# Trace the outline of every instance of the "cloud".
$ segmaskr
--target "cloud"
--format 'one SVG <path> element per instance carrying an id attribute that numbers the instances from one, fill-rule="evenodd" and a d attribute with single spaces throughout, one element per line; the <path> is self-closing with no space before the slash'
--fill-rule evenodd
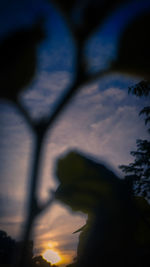
<path id="1" fill-rule="evenodd" d="M 0 229 L 4 230 L 5 231 L 16 239 L 20 238 L 23 228 L 23 219 L 25 215 L 25 210 L 24 203 L 18 199 L 15 198 L 14 195 L 10 196 L 7 192 L 3 192 L 3 195 L 1 192 L 0 197 Z"/>
<path id="2" fill-rule="evenodd" d="M 94 84 L 93 87 L 87 88 L 87 94 L 85 87 L 78 95 L 66 110 L 53 131 L 51 138 L 52 143 L 65 148 L 74 147 L 85 150 L 98 156 L 99 157 L 106 155 L 112 155 L 114 151 L 118 151 L 118 156 L 119 162 L 112 161 L 117 167 L 120 163 L 121 157 L 123 162 L 130 158 L 129 153 L 130 149 L 135 146 L 135 140 L 141 136 L 147 136 L 143 121 L 138 117 L 138 113 L 144 102 L 139 107 L 139 100 L 132 96 L 130 96 L 124 90 L 114 87 L 108 88 L 104 91 L 99 91 L 99 84 Z M 112 148 L 115 139 L 116 147 Z M 122 147 L 122 152 L 120 148 L 120 147 Z"/>

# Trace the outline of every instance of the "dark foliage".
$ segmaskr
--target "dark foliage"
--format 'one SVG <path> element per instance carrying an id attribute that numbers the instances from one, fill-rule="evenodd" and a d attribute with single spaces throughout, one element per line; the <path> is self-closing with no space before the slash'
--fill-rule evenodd
<path id="1" fill-rule="evenodd" d="M 140 195 L 150 199 L 150 141 L 148 140 L 143 140 L 139 139 L 136 141 L 137 147 L 137 151 L 131 151 L 130 153 L 134 158 L 134 162 L 129 164 L 130 165 L 121 165 L 120 168 L 124 173 L 128 175 L 128 178 L 133 180 L 133 190 L 136 195 Z M 131 92 L 137 96 L 139 97 L 146 96 L 148 97 L 150 93 L 150 83 L 146 81 L 141 81 L 140 83 L 134 86 L 130 87 L 129 88 L 129 92 Z M 146 115 L 145 122 L 146 125 L 150 123 L 150 106 L 146 106 L 148 107 L 144 107 L 140 112 L 139 115 L 143 115 L 144 113 L 145 117 Z M 150 127 L 148 130 L 149 134 L 150 132 Z"/>
<path id="2" fill-rule="evenodd" d="M 6 232 L 1 230 L 0 231 L 0 264 L 11 264 L 13 262 L 14 258 L 16 244 L 15 239 L 14 241 L 11 237 L 7 236 Z"/>
<path id="3" fill-rule="evenodd" d="M 137 96 L 138 97 L 144 96 L 148 96 L 150 93 L 150 82 L 145 80 L 142 80 L 142 81 L 135 85 L 129 87 L 129 88 L 128 92 L 133 94 Z"/>
<path id="4" fill-rule="evenodd" d="M 59 267 L 55 265 L 53 265 L 49 262 L 48 262 L 41 256 L 37 256 L 32 259 L 32 263 L 31 267 L 52 267 L 50 266 L 55 267 Z"/>
<path id="5" fill-rule="evenodd" d="M 8 236 L 6 232 L 2 230 L 0 230 L 0 266 L 8 266 L 6 265 L 15 266 L 15 265 L 17 262 L 18 261 L 21 250 L 23 244 L 24 243 L 13 240 L 10 236 Z M 53 265 L 49 262 L 48 262 L 41 256 L 37 256 L 33 257 L 33 241 L 29 241 L 28 243 L 26 257 L 24 258 L 24 262 L 26 267 L 59 267 L 55 265 Z"/>
<path id="6" fill-rule="evenodd" d="M 84 154 L 73 151 L 69 153 L 64 157 L 59 159 L 57 165 L 56 174 L 59 180 L 60 184 L 58 188 L 55 193 L 55 197 L 71 207 L 74 211 L 81 211 L 89 214 L 97 206 L 97 202 L 102 200 L 109 196 L 112 192 L 113 186 L 116 190 L 120 183 L 120 179 L 116 179 L 116 175 L 102 164 L 91 161 L 92 160 L 84 155 Z M 120 191 L 120 198 L 122 195 Z"/>
<path id="7" fill-rule="evenodd" d="M 2 230 L 0 230 L 0 264 L 13 265 L 16 263 L 19 258 L 22 246 L 22 245 L 24 243 L 13 240 L 10 236 L 8 236 L 6 232 Z M 33 254 L 33 241 L 28 241 L 28 243 L 26 257 L 24 260 L 27 266 L 31 266 Z"/>

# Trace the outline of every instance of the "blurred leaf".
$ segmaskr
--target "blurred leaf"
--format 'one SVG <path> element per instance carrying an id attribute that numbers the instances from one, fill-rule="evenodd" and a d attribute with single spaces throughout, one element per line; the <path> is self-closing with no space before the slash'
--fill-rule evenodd
<path id="1" fill-rule="evenodd" d="M 125 3 L 128 1 L 122 0 L 116 0 L 112 1 L 108 0 L 105 1 L 101 0 L 86 0 L 88 1 L 82 0 L 71 0 L 73 1 L 67 0 L 52 0 L 52 1 L 61 11 L 65 16 L 74 36 L 74 37 L 78 42 L 83 43 L 87 40 L 92 33 L 96 30 L 99 25 L 103 23 L 105 18 L 118 6 L 125 2 Z"/>
<path id="2" fill-rule="evenodd" d="M 149 80 L 150 78 L 150 40 L 149 36 L 150 32 L 150 12 L 141 15 L 137 17 L 136 18 L 135 20 L 128 24 L 128 26 L 123 33 L 120 40 L 118 52 L 118 58 L 116 62 L 112 66 L 113 69 L 118 71 L 127 73 L 141 76 Z"/>
<path id="3" fill-rule="evenodd" d="M 82 4 L 82 10 L 79 12 L 81 13 L 80 18 L 78 25 L 77 32 L 76 30 L 77 38 L 81 40 L 85 40 L 91 36 L 92 33 L 96 31 L 98 26 L 99 26 L 103 23 L 107 16 L 109 16 L 117 6 L 119 6 L 125 2 L 128 2 L 124 0 L 116 0 L 112 1 L 108 0 L 104 1 L 94 0 L 89 0 L 87 1 L 82 1 L 84 3 L 84 7 Z M 80 1 L 77 1 L 78 4 Z"/>
<path id="4" fill-rule="evenodd" d="M 36 56 L 37 48 L 37 44 L 44 38 L 44 34 L 41 22 L 37 23 L 30 28 L 24 28 L 20 31 L 18 31 L 8 36 L 0 44 L 0 98 L 6 98 L 11 100 L 16 99 L 18 95 L 31 81 L 35 73 L 37 61 Z"/>
<path id="5" fill-rule="evenodd" d="M 141 255 L 136 254 L 136 259 L 134 259 L 136 253 L 143 249 L 142 253 L 146 251 L 144 247 L 149 248 L 150 240 L 150 230 L 144 220 L 149 220 L 150 216 L 150 207 L 143 198 L 133 200 L 124 181 L 119 179 L 114 173 L 102 164 L 96 162 L 87 156 L 73 150 L 64 157 L 59 159 L 57 165 L 56 174 L 60 182 L 60 184 L 56 192 L 56 199 L 57 199 L 68 205 L 74 210 L 79 210 L 88 213 L 88 219 L 86 225 L 76 231 L 77 232 L 81 231 L 79 238 L 79 243 L 77 251 L 77 266 L 99 266 L 99 259 L 102 259 L 102 266 L 108 266 L 110 262 L 116 263 L 117 266 L 120 266 L 120 260 L 125 257 L 126 259 L 124 266 L 129 266 L 130 260 L 137 263 L 141 259 Z M 142 266 L 140 261 L 140 266 Z"/>
<path id="6" fill-rule="evenodd" d="M 73 151 L 69 153 L 64 157 L 58 160 L 57 165 L 56 174 L 60 182 L 60 184 L 56 192 L 56 198 L 64 203 L 68 205 L 74 210 L 80 210 L 84 212 L 90 212 L 97 204 L 102 199 L 111 199 L 115 187 L 117 191 L 118 184 L 120 186 L 120 181 L 116 175 L 110 170 L 102 164 L 97 163 L 85 156 L 77 152 Z"/>

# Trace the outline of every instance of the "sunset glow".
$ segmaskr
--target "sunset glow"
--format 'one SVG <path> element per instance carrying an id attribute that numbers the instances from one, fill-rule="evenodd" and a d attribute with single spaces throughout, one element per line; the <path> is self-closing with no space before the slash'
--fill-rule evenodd
<path id="1" fill-rule="evenodd" d="M 57 252 L 56 252 L 52 250 L 49 249 L 45 251 L 43 255 L 43 258 L 47 260 L 49 262 L 53 264 L 58 263 L 61 259 Z"/>

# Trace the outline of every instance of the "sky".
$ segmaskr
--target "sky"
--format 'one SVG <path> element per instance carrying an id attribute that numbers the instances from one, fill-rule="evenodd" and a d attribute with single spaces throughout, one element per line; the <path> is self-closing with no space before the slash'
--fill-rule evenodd
<path id="1" fill-rule="evenodd" d="M 139 99 L 132 95 L 128 95 L 128 87 L 140 81 L 141 78 L 118 74 L 109 75 L 98 80 L 82 88 L 65 109 L 57 120 L 50 132 L 48 132 L 45 142 L 45 148 L 43 158 L 41 174 L 40 189 L 39 193 L 41 200 L 45 200 L 48 196 L 50 190 L 58 187 L 58 181 L 55 174 L 56 164 L 56 159 L 68 151 L 73 149 L 77 149 L 93 156 L 100 161 L 106 162 L 121 179 L 123 175 L 117 167 L 122 164 L 127 164 L 132 161 L 131 151 L 136 149 L 136 139 L 148 137 L 143 118 L 138 116 L 139 111 L 147 104 L 147 99 Z M 15 239 L 19 239 L 24 226 L 24 219 L 26 211 L 26 198 L 28 194 L 28 186 L 30 178 L 30 173 L 33 157 L 34 141 L 34 137 L 23 118 L 18 111 L 15 106 L 5 100 L 1 100 L 0 105 L 0 165 L 1 175 L 0 198 L 0 229 L 4 230 Z M 38 65 L 37 72 L 32 82 L 27 89 L 21 96 L 21 101 L 35 119 L 43 117 L 51 113 L 58 100 L 69 86 L 73 77 L 74 45 L 62 17 L 50 6 L 48 10 L 42 6 L 44 11 L 52 16 L 47 16 L 46 25 L 47 38 L 43 42 L 39 48 L 38 55 Z M 48 210 L 37 219 L 33 233 L 35 254 L 41 254 L 47 249 L 52 249 L 60 254 L 63 264 L 69 263 L 75 257 L 78 239 L 78 234 L 71 234 L 76 230 L 82 226 L 86 220 L 85 214 L 77 213 L 73 213 L 69 208 L 55 201 L 50 210 Z M 106 22 L 102 29 L 97 31 L 88 43 L 86 52 L 91 63 L 91 70 L 93 71 L 107 67 L 110 61 L 114 60 L 116 56 L 118 37 L 120 32 L 126 23 L 126 15 L 121 9 L 116 15 Z M 9 23 L 4 30 L 0 32 L 0 38 L 14 27 L 21 27 L 21 23 L 19 24 L 13 19 L 15 25 Z M 30 24 L 34 17 L 33 10 L 31 16 L 24 16 L 22 23 Z M 38 13 L 40 9 L 36 8 L 34 14 Z M 20 6 L 20 9 L 26 10 L 24 7 Z M 14 11 L 14 18 L 16 18 L 16 11 Z M 23 19 L 19 17 L 17 21 Z M 130 18 L 130 11 L 128 15 Z"/>

